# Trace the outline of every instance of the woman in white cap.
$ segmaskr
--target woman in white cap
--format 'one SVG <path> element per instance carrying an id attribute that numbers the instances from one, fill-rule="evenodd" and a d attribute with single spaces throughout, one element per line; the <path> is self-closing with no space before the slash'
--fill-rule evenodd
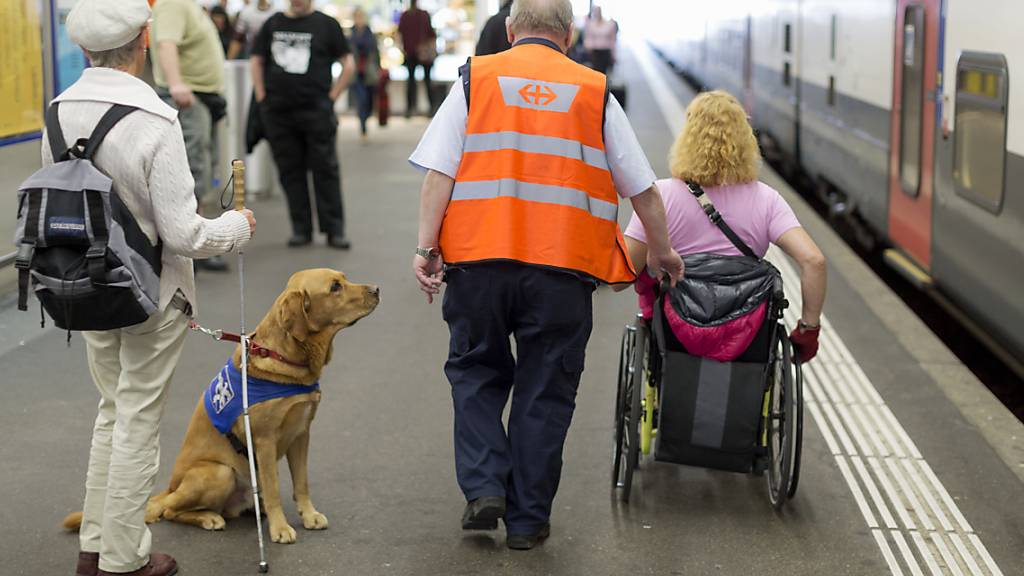
<path id="1" fill-rule="evenodd" d="M 92 65 L 75 84 L 54 99 L 64 140 L 71 143 L 89 136 L 103 114 L 115 103 L 137 108 L 114 126 L 93 157 L 95 165 L 112 179 L 120 197 L 152 244 L 163 243 L 159 309 L 146 322 L 126 328 L 99 332 L 85 332 L 89 369 L 101 396 L 92 439 L 81 528 L 77 576 L 128 574 L 135 576 L 164 576 L 178 573 L 175 560 L 168 555 L 151 552 L 151 534 L 144 521 L 145 506 L 153 486 L 159 462 L 159 429 L 168 385 L 180 355 L 188 325 L 187 314 L 196 304 L 192 259 L 222 254 L 248 243 L 256 223 L 250 210 L 230 211 L 213 220 L 197 216 L 192 177 L 176 112 L 162 101 L 150 86 L 137 78 L 145 63 L 150 9 L 147 0 L 80 0 L 66 18 L 69 38 L 83 49 Z M 41 148 L 44 166 L 65 151 L 52 151 L 47 143 Z M 74 515 L 64 522 L 71 529 L 78 521 Z"/>

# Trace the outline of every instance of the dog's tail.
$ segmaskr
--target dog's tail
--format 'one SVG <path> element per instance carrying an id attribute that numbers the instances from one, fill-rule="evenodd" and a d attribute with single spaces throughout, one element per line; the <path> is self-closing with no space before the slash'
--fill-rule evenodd
<path id="1" fill-rule="evenodd" d="M 145 520 L 147 524 L 159 521 L 165 509 L 163 502 L 164 497 L 168 495 L 170 491 L 165 491 L 152 497 L 147 504 Z M 62 522 L 63 528 L 69 531 L 76 531 L 80 529 L 83 517 L 83 513 L 79 511 L 67 515 Z"/>
<path id="2" fill-rule="evenodd" d="M 150 498 L 146 506 L 145 521 L 148 525 L 159 521 L 163 515 L 166 508 L 164 501 L 165 497 L 170 494 L 170 490 L 166 490 Z"/>
<path id="3" fill-rule="evenodd" d="M 82 522 L 83 514 L 80 510 L 79 512 L 74 512 L 68 515 L 63 519 L 62 524 L 63 528 L 70 531 L 77 531 L 80 527 Z"/>

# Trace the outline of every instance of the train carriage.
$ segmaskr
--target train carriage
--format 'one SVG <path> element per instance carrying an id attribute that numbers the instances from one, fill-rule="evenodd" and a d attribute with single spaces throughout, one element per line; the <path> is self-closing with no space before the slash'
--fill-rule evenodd
<path id="1" fill-rule="evenodd" d="M 738 0 L 710 5 L 699 1 L 659 0 L 652 8 L 686 23 L 678 36 L 667 29 L 651 36 L 651 43 L 673 66 L 704 87 L 728 89 L 744 102 L 755 126 L 789 163 L 799 166 L 819 183 L 818 190 L 834 212 L 849 218 L 887 245 L 886 260 L 917 285 L 955 303 L 1020 364 L 1024 354 L 1024 278 L 1018 270 L 1024 259 L 1024 120 L 1011 112 L 1024 106 L 1024 90 L 1011 91 L 1010 78 L 1024 72 L 1024 51 L 1014 24 L 1024 19 L 1024 4 L 1002 0 Z"/>

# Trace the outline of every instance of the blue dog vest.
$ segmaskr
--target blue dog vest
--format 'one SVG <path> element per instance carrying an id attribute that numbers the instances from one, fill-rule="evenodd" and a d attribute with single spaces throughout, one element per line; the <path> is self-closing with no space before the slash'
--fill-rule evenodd
<path id="1" fill-rule="evenodd" d="M 243 413 L 242 396 L 242 381 L 241 372 L 235 367 L 230 357 L 223 368 L 211 382 L 204 394 L 204 403 L 207 414 L 216 429 L 223 434 L 227 434 L 238 417 Z M 309 386 L 294 384 L 282 384 L 248 376 L 248 394 L 250 407 L 272 399 L 310 393 L 320 389 L 318 381 Z"/>

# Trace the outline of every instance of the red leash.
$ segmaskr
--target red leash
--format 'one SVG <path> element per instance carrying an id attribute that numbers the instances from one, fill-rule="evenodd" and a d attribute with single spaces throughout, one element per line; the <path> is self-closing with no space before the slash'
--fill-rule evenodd
<path id="1" fill-rule="evenodd" d="M 271 358 L 290 365 L 302 368 L 308 368 L 308 364 L 299 363 L 289 360 L 277 352 L 261 345 L 249 338 L 249 353 L 255 356 L 265 358 Z M 211 330 L 203 327 L 191 319 L 188 326 L 194 331 L 197 331 L 210 336 L 215 340 L 222 341 L 241 342 L 241 336 L 236 333 L 228 332 L 221 330 Z"/>

